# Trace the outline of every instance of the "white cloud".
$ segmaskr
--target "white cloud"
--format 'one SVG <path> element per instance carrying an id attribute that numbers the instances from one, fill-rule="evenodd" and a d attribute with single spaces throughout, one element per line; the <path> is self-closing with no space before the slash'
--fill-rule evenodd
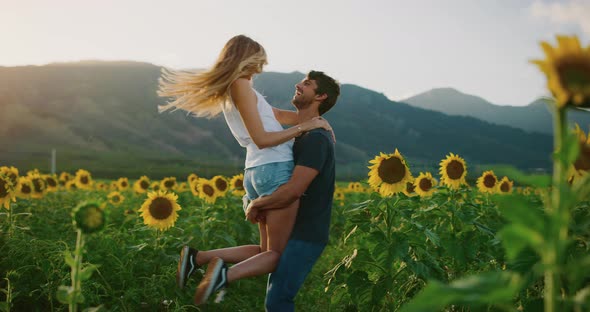
<path id="1" fill-rule="evenodd" d="M 568 2 L 556 3 L 545 3 L 542 1 L 535 1 L 529 8 L 531 15 L 536 18 L 547 19 L 551 22 L 557 24 L 577 24 L 586 35 L 590 35 L 590 1 L 584 0 L 572 0 Z"/>

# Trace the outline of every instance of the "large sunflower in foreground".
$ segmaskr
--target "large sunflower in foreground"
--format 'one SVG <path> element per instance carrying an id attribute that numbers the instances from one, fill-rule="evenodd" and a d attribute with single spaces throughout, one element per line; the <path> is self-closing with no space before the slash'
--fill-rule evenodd
<path id="1" fill-rule="evenodd" d="M 83 202 L 76 207 L 72 212 L 73 221 L 75 228 L 80 230 L 86 234 L 94 233 L 103 229 L 106 223 L 106 212 L 104 209 L 103 205 L 99 204 L 95 202 Z"/>
<path id="2" fill-rule="evenodd" d="M 141 176 L 134 184 L 133 188 L 135 192 L 141 194 L 145 193 L 149 190 L 150 186 L 150 181 L 148 177 L 144 175 L 145 176 Z"/>
<path id="3" fill-rule="evenodd" d="M 219 196 L 219 194 L 216 189 L 214 183 L 210 180 L 203 179 L 199 179 L 198 184 L 199 197 L 209 203 L 213 204 Z"/>
<path id="4" fill-rule="evenodd" d="M 92 190 L 93 181 L 90 172 L 87 171 L 83 169 L 79 169 L 76 173 L 75 178 L 76 187 L 79 189 L 88 190 Z"/>
<path id="5" fill-rule="evenodd" d="M 181 208 L 177 202 L 178 195 L 161 190 L 160 191 L 148 193 L 148 197 L 139 210 L 140 211 L 146 225 L 157 228 L 159 230 L 166 230 L 174 225 L 178 217 L 177 211 L 181 210 Z"/>
<path id="6" fill-rule="evenodd" d="M 238 174 L 233 177 L 230 181 L 230 189 L 232 190 L 232 194 L 238 196 L 243 196 L 245 193 L 244 184 L 243 186 L 244 175 L 242 174 Z"/>
<path id="7" fill-rule="evenodd" d="M 504 176 L 500 181 L 498 185 L 500 185 L 498 187 L 499 193 L 504 194 L 508 194 L 512 193 L 513 189 L 513 181 L 511 181 L 507 178 L 509 177 Z"/>
<path id="8" fill-rule="evenodd" d="M 428 197 L 433 195 L 435 190 L 434 188 L 438 182 L 431 176 L 433 175 L 429 172 L 424 173 L 420 172 L 419 176 L 414 180 L 415 192 L 421 197 Z"/>
<path id="9" fill-rule="evenodd" d="M 22 176 L 20 177 L 19 177 L 16 189 L 16 193 L 17 197 L 25 199 L 25 198 L 29 198 L 31 195 L 33 190 L 33 186 L 31 180 L 27 177 Z"/>
<path id="10" fill-rule="evenodd" d="M 498 192 L 498 180 L 493 171 L 489 170 L 490 171 L 486 171 L 478 178 L 477 182 L 477 186 L 480 192 L 483 193 L 493 194 Z"/>
<path id="11" fill-rule="evenodd" d="M 130 185 L 127 177 L 121 177 L 116 181 L 117 183 L 117 190 L 120 191 L 124 191 L 128 189 Z"/>
<path id="12" fill-rule="evenodd" d="M 219 198 L 225 195 L 229 189 L 229 184 L 226 178 L 220 175 L 217 175 L 211 179 L 211 181 L 214 185 L 218 194 Z"/>
<path id="13" fill-rule="evenodd" d="M 10 178 L 6 175 L 0 174 L 0 206 L 4 206 L 5 210 L 10 208 L 10 203 L 11 201 L 15 202 L 16 201 L 15 190 Z"/>
<path id="14" fill-rule="evenodd" d="M 547 58 L 544 60 L 533 60 L 532 63 L 536 64 L 547 77 L 547 87 L 556 99 L 556 104 L 560 109 L 567 106 L 590 107 L 590 47 L 583 48 L 576 36 L 557 36 L 557 46 L 552 46 L 546 42 L 540 42 Z"/>
<path id="15" fill-rule="evenodd" d="M 370 186 L 377 191 L 383 196 L 388 196 L 393 195 L 402 191 L 406 188 L 406 182 L 411 181 L 412 177 L 409 169 L 404 158 L 397 149 L 396 149 L 394 154 L 386 154 L 382 153 L 369 162 L 373 165 L 368 167 L 370 170 L 368 175 L 369 177 L 368 181 Z"/>
<path id="16" fill-rule="evenodd" d="M 457 189 L 463 184 L 467 185 L 466 181 L 467 169 L 465 161 L 459 156 L 451 153 L 447 157 L 440 162 L 440 168 L 439 170 L 441 177 L 440 183 L 449 187 L 453 189 Z"/>

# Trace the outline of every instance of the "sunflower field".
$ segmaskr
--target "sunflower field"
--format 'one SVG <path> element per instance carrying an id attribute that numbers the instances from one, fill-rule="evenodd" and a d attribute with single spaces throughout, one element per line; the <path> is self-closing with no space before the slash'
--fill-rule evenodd
<path id="1" fill-rule="evenodd" d="M 553 176 L 528 175 L 511 168 L 495 167 L 473 173 L 461 155 L 451 152 L 438 164 L 438 172 L 412 172 L 412 164 L 394 146 L 391 153 L 381 153 L 368 162 L 367 181 L 337 182 L 333 204 L 330 242 L 296 298 L 297 311 L 590 311 L 590 134 L 578 126 L 571 128 L 564 122 L 568 109 L 590 108 L 590 48 L 582 49 L 576 37 L 558 37 L 558 46 L 542 43 L 547 59 L 532 61 L 545 73 L 552 98 L 546 99 L 555 116 Z M 176 287 L 175 274 L 181 248 L 186 244 L 202 250 L 259 243 L 257 227 L 244 220 L 242 207 L 243 175 L 203 177 L 198 174 L 153 180 L 148 177 L 121 177 L 111 180 L 97 179 L 87 170 L 49 174 L 36 170 L 25 172 L 10 166 L 1 166 L 0 174 L 0 311 L 264 311 L 266 276 L 240 280 L 231 284 L 224 299 L 197 307 L 192 304 L 195 289 L 203 272 L 202 267 L 181 291 Z"/>

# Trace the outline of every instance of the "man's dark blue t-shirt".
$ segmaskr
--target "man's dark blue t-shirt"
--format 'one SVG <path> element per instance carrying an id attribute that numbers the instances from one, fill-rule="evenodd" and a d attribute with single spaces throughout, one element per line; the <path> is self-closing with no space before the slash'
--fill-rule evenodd
<path id="1" fill-rule="evenodd" d="M 331 133 L 323 129 L 315 129 L 302 135 L 295 140 L 293 147 L 295 166 L 303 166 L 315 169 L 319 172 L 300 199 L 300 206 L 298 210 L 297 218 L 291 235 L 291 239 L 295 239 L 323 243 L 328 243 L 329 232 L 331 219 L 331 212 L 335 182 L 335 167 L 334 144 Z"/>

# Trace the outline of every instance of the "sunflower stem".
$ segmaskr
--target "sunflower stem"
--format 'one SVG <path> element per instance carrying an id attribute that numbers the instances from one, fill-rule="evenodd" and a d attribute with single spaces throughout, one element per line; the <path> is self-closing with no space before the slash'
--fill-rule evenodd
<path id="1" fill-rule="evenodd" d="M 77 233 L 76 248 L 74 252 L 74 265 L 71 270 L 72 290 L 73 296 L 69 305 L 69 312 L 76 312 L 78 309 L 78 301 L 80 297 L 81 293 L 81 281 L 79 277 L 81 268 L 83 252 L 84 240 L 83 234 L 81 229 L 77 229 Z"/>
<path id="2" fill-rule="evenodd" d="M 545 269 L 544 276 L 545 287 L 544 304 L 544 312 L 552 312 L 556 311 L 556 302 L 559 286 L 558 269 L 561 262 L 559 254 L 562 248 L 562 244 L 566 242 L 567 236 L 568 222 L 563 220 L 564 214 L 568 213 L 562 203 L 561 193 L 561 189 L 566 178 L 564 169 L 565 163 L 565 159 L 563 147 L 567 133 L 566 110 L 553 105 L 555 110 L 554 115 L 554 149 L 555 153 L 553 159 L 553 174 L 550 204 L 546 206 L 546 212 L 551 221 L 548 238 L 548 247 L 542 256 Z M 566 215 L 564 220 L 568 220 Z"/>

